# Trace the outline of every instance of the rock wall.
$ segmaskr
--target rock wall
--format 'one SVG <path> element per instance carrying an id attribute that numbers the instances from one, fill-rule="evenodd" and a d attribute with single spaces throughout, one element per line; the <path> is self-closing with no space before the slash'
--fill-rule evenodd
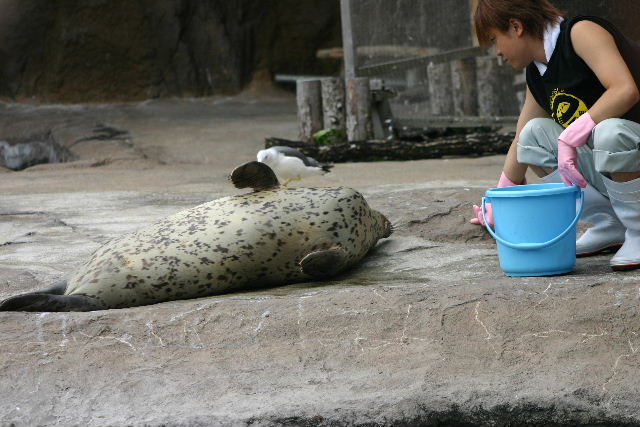
<path id="1" fill-rule="evenodd" d="M 24 100 L 32 98 L 41 102 L 89 102 L 133 100 L 172 96 L 205 96 L 239 91 L 256 77 L 270 81 L 273 74 L 337 74 L 340 69 L 340 60 L 317 60 L 315 53 L 320 48 L 341 46 L 339 0 L 88 0 L 0 0 L 0 98 Z M 571 13 L 591 13 L 607 17 L 627 31 L 634 39 L 640 39 L 640 32 L 634 18 L 640 13 L 640 3 L 636 0 L 616 0 L 616 7 L 611 7 L 611 0 L 555 0 L 555 4 Z M 370 0 L 362 5 L 376 4 Z M 468 29 L 462 32 L 468 38 Z"/>
<path id="2" fill-rule="evenodd" d="M 217 93 L 236 92 L 249 83 L 256 72 L 260 75 L 279 73 L 336 73 L 340 63 L 316 60 L 315 53 L 318 48 L 340 46 L 339 2 L 318 0 L 134 0 L 0 0 L 0 96 L 12 99 L 36 98 L 44 102 L 78 102 L 130 100 L 169 96 L 205 96 Z"/>

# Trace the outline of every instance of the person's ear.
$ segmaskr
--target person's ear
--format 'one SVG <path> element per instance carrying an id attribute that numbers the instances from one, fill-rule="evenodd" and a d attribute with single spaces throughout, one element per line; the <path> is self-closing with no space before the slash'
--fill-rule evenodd
<path id="1" fill-rule="evenodd" d="M 509 21 L 509 29 L 513 31 L 516 35 L 521 36 L 524 32 L 524 27 L 522 21 L 516 18 L 511 18 Z"/>

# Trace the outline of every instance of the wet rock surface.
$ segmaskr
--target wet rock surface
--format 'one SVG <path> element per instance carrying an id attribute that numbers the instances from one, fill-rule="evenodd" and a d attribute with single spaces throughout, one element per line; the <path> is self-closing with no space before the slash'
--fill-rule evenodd
<path id="1" fill-rule="evenodd" d="M 50 133 L 43 136 L 31 138 L 23 141 L 19 140 L 7 141 L 0 140 L 0 166 L 12 170 L 21 170 L 34 165 L 46 163 L 54 163 L 70 161 L 74 158 L 73 154 L 67 149 L 59 145 L 53 138 Z"/>
<path id="2" fill-rule="evenodd" d="M 468 224 L 470 208 L 494 182 L 503 157 L 336 165 L 331 174 L 306 181 L 306 185 L 348 185 L 360 189 L 373 207 L 385 213 L 395 225 L 395 234 L 381 242 L 358 267 L 334 279 L 128 309 L 78 313 L 1 313 L 0 350 L 0 424 L 9 425 L 430 425 L 639 425 L 638 394 L 640 273 L 612 273 L 606 256 L 579 259 L 572 274 L 552 277 L 508 278 L 500 271 L 495 245 L 483 230 Z M 73 141 L 94 128 L 96 116 L 117 129 L 129 129 L 129 141 L 87 139 L 72 147 L 79 159 L 70 163 L 39 166 L 2 174 L 0 185 L 0 298 L 40 288 L 67 277 L 103 242 L 175 212 L 236 191 L 225 179 L 230 167 L 253 158 L 265 134 L 294 135 L 297 130 L 290 100 L 259 102 L 233 99 L 103 107 L 75 115 L 75 123 L 59 127 Z M 55 122 L 69 112 L 17 107 L 0 120 Z"/>

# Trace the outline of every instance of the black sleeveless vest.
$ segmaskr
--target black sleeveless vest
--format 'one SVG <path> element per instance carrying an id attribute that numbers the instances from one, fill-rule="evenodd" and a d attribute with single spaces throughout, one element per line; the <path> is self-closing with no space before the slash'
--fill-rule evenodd
<path id="1" fill-rule="evenodd" d="M 614 38 L 622 56 L 640 89 L 640 46 L 635 43 L 622 34 L 615 26 L 603 19 L 590 16 L 577 16 L 570 19 L 565 19 L 560 25 L 560 32 L 554 52 L 549 60 L 545 74 L 541 76 L 535 64 L 531 63 L 526 69 L 526 78 L 527 84 L 534 98 L 543 109 L 547 111 L 553 120 L 565 127 L 569 126 L 572 122 L 591 107 L 601 96 L 606 91 L 596 76 L 582 59 L 575 53 L 570 36 L 570 32 L 573 25 L 582 20 L 592 21 L 609 31 Z M 640 123 L 640 102 L 631 108 L 622 118 Z"/>

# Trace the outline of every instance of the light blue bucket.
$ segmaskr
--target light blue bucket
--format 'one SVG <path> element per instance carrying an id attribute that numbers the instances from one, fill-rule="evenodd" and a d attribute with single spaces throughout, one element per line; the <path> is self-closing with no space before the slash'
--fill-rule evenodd
<path id="1" fill-rule="evenodd" d="M 500 266 L 507 276 L 544 276 L 562 274 L 572 271 L 576 261 L 576 225 L 583 208 L 583 193 L 578 186 L 566 186 L 562 183 L 546 183 L 495 188 L 488 190 L 482 200 L 482 212 L 486 224 L 486 203 L 492 203 L 495 231 L 487 224 L 487 229 L 497 242 Z M 576 201 L 579 197 L 581 206 L 576 210 Z"/>

